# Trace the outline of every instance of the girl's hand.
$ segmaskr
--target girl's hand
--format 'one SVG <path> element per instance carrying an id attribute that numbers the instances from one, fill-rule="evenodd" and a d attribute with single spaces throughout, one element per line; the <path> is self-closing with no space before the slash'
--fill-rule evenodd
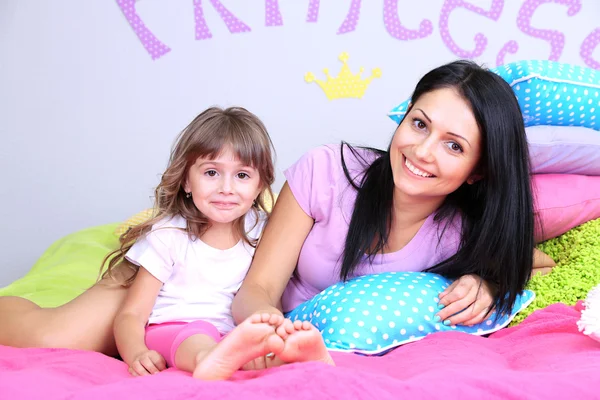
<path id="1" fill-rule="evenodd" d="M 137 355 L 133 360 L 129 368 L 129 372 L 133 377 L 155 374 L 165 369 L 166 365 L 165 358 L 157 352 L 153 350 L 147 350 Z"/>
<path id="2" fill-rule="evenodd" d="M 461 324 L 469 326 L 481 323 L 494 310 L 489 310 L 493 300 L 493 288 L 490 284 L 473 274 L 463 276 L 456 280 L 439 295 L 440 301 L 438 306 L 442 309 L 436 315 L 436 321 L 441 321 L 446 325 L 454 325 Z"/>

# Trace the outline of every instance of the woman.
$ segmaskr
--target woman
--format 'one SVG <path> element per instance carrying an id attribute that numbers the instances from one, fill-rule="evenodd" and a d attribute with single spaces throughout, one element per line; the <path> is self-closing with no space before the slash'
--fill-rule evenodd
<path id="1" fill-rule="evenodd" d="M 500 77 L 467 61 L 458 61 L 435 69 L 424 76 L 418 84 L 412 97 L 412 107 L 396 131 L 388 151 L 383 152 L 345 147 L 344 151 L 321 148 L 306 156 L 286 173 L 289 182 L 284 185 L 244 283 L 234 300 L 232 310 L 237 323 L 258 312 L 277 313 L 288 312 L 332 283 L 363 273 L 394 270 L 398 268 L 438 272 L 457 279 L 442 296 L 441 303 L 447 305 L 438 316 L 453 323 L 473 324 L 483 319 L 492 306 L 508 309 L 529 278 L 534 260 L 534 223 L 527 146 L 521 113 L 511 88 Z M 28 300 L 16 297 L 0 298 L 0 344 L 21 347 L 60 347 L 97 351 L 110 355 L 117 355 L 112 328 L 113 321 L 126 295 L 127 289 L 104 278 L 70 303 L 56 308 L 42 309 Z M 551 259 L 536 256 L 536 266 L 551 266 Z M 122 267 L 116 280 L 127 280 L 131 270 Z M 305 174 L 312 161 L 318 161 L 316 174 Z M 322 176 L 322 180 L 311 186 L 311 178 Z M 424 258 L 405 253 L 416 249 Z M 397 264 L 394 255 L 403 261 Z"/>
<path id="2" fill-rule="evenodd" d="M 481 322 L 494 307 L 502 311 L 509 310 L 529 279 L 533 267 L 551 267 L 554 262 L 542 253 L 534 257 L 534 218 L 527 142 L 522 116 L 512 89 L 502 78 L 468 61 L 457 61 L 432 70 L 420 80 L 412 96 L 412 104 L 395 133 L 387 151 L 339 146 L 327 146 L 311 151 L 285 172 L 287 178 L 246 279 L 232 305 L 233 316 L 238 322 L 257 312 L 287 313 L 334 283 L 363 274 L 397 271 L 431 271 L 457 279 L 439 298 L 444 307 L 437 315 L 445 323 L 471 325 Z"/>

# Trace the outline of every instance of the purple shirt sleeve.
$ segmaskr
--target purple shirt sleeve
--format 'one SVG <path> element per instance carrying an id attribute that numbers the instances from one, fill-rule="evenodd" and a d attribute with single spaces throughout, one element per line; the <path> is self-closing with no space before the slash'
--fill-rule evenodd
<path id="1" fill-rule="evenodd" d="M 321 146 L 306 153 L 295 163 L 287 169 L 284 173 L 290 188 L 296 200 L 305 213 L 317 221 L 321 220 L 330 214 L 331 196 L 333 195 L 334 189 L 332 182 L 333 178 L 332 173 L 335 169 L 333 165 L 340 162 L 335 158 L 340 155 L 329 146 Z"/>

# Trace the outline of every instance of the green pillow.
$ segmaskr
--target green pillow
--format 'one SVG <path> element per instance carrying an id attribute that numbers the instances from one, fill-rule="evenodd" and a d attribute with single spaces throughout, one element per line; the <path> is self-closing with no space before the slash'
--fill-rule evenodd
<path id="1" fill-rule="evenodd" d="M 68 235 L 52 244 L 43 254 L 27 274 L 22 278 L 5 287 L 0 289 L 0 296 L 18 296 L 26 298 L 43 307 L 53 307 L 61 305 L 73 299 L 95 283 L 101 263 L 107 254 L 118 247 L 118 238 L 114 232 L 119 223 L 114 223 L 85 229 Z"/>
<path id="2" fill-rule="evenodd" d="M 600 282 L 600 219 L 595 219 L 568 231 L 562 235 L 540 244 L 538 248 L 554 259 L 557 264 L 550 274 L 543 276 L 535 276 L 526 287 L 536 293 L 536 297 L 531 305 L 517 315 L 510 325 L 515 325 L 519 323 L 534 311 L 559 302 L 569 305 L 573 305 L 579 300 L 584 300 L 590 290 Z"/>

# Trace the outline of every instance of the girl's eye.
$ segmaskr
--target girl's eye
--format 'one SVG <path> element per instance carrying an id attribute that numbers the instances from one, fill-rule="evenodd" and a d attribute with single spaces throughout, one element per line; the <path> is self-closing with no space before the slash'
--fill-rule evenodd
<path id="1" fill-rule="evenodd" d="M 241 172 L 237 174 L 238 178 L 243 179 L 249 179 L 250 177 L 247 173 Z"/>
<path id="2" fill-rule="evenodd" d="M 448 142 L 447 145 L 448 147 L 452 152 L 461 153 L 463 152 L 463 149 L 458 143 L 454 142 Z"/>
<path id="3" fill-rule="evenodd" d="M 204 173 L 210 177 L 213 177 L 217 175 L 217 172 L 214 170 L 209 170 Z"/>
<path id="4" fill-rule="evenodd" d="M 422 130 L 426 128 L 427 127 L 425 123 L 421 120 L 417 118 L 414 118 L 413 120 L 413 124 L 417 129 Z"/>

